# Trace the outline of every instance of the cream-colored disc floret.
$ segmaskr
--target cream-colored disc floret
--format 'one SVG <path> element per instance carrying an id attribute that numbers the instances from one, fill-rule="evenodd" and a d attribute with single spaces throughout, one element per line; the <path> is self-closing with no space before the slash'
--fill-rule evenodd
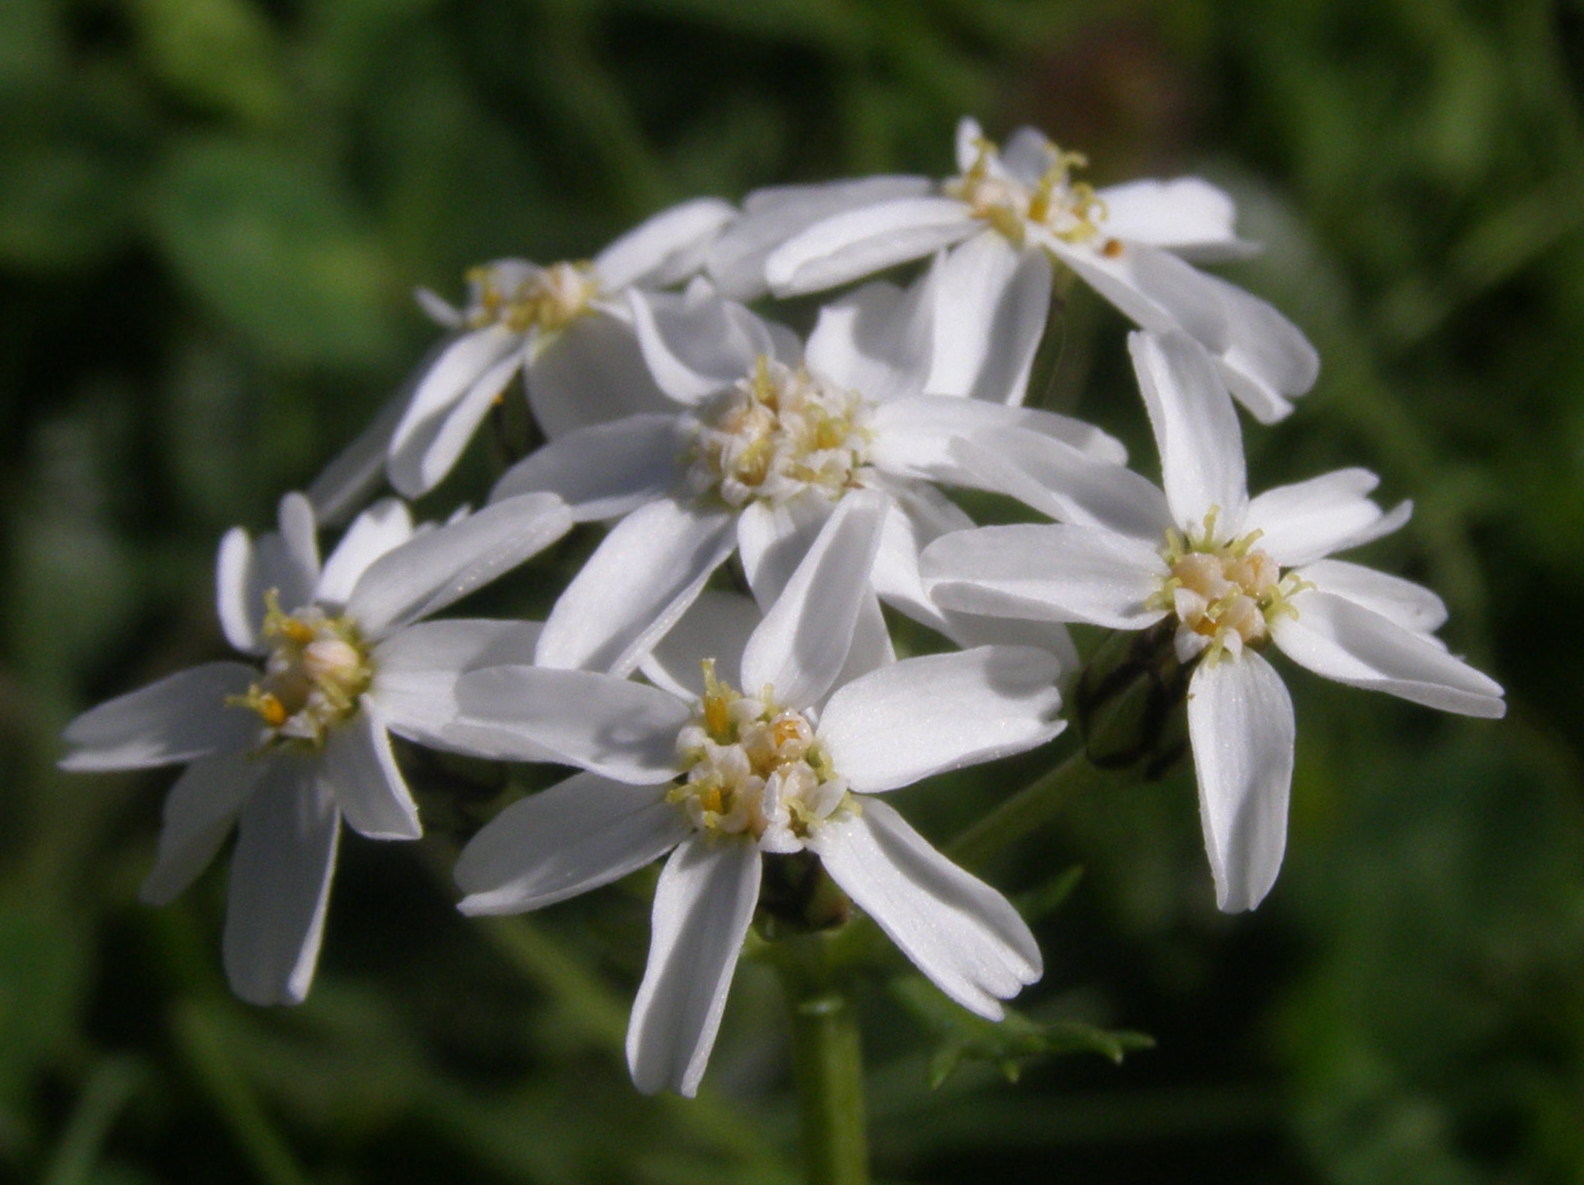
<path id="1" fill-rule="evenodd" d="M 1259 530 L 1225 541 L 1218 541 L 1216 526 L 1219 510 L 1214 507 L 1204 516 L 1202 534 L 1168 530 L 1162 554 L 1170 570 L 1150 604 L 1174 612 L 1179 623 L 1174 642 L 1179 658 L 1184 662 L 1201 653 L 1212 664 L 1224 654 L 1239 655 L 1245 646 L 1258 648 L 1267 642 L 1271 623 L 1279 614 L 1298 616 L 1290 598 L 1310 584 L 1293 574 L 1284 574 L 1270 555 L 1256 546 L 1261 534 Z"/>
<path id="2" fill-rule="evenodd" d="M 543 268 L 513 260 L 472 268 L 467 275 L 472 297 L 465 319 L 470 328 L 479 329 L 498 324 L 522 333 L 534 327 L 543 333 L 559 330 L 584 313 L 599 293 L 599 281 L 592 264 L 585 262 L 559 262 Z"/>
<path id="3" fill-rule="evenodd" d="M 1052 163 L 1036 184 L 1031 186 L 1012 176 L 1001 164 L 997 144 L 983 138 L 977 141 L 977 158 L 965 173 L 944 183 L 943 191 L 968 205 L 973 216 L 986 222 L 1016 246 L 1023 246 L 1029 225 L 1037 225 L 1067 243 L 1085 242 L 1098 238 L 1105 214 L 1103 204 L 1089 184 L 1073 180 L 1072 172 L 1088 165 L 1084 154 L 1062 151 L 1051 144 Z M 1120 253 L 1121 243 L 1107 239 L 1101 249 L 1108 255 Z"/>
<path id="4" fill-rule="evenodd" d="M 696 719 L 679 733 L 677 748 L 682 776 L 667 798 L 684 810 L 695 829 L 719 836 L 742 836 L 755 841 L 763 851 L 787 853 L 802 850 L 811 831 L 825 821 L 859 811 L 845 781 L 832 768 L 805 713 L 778 707 L 768 686 L 758 698 L 746 697 L 715 677 L 713 660 L 704 661 L 705 690 Z"/>
<path id="5" fill-rule="evenodd" d="M 368 653 L 351 618 L 328 616 L 315 604 L 286 615 L 279 607 L 277 591 L 267 592 L 263 636 L 269 648 L 262 679 L 252 685 L 246 695 L 231 698 L 228 703 L 255 711 L 266 726 L 265 746 L 294 742 L 318 748 L 329 729 L 352 716 L 373 675 Z"/>
<path id="6" fill-rule="evenodd" d="M 807 489 L 817 489 L 833 500 L 863 484 L 872 434 L 873 407 L 855 391 L 839 388 L 802 367 L 794 368 L 761 355 L 752 374 L 704 406 L 696 417 L 687 482 L 696 495 L 715 495 L 736 508 L 755 498 L 779 505 Z"/>

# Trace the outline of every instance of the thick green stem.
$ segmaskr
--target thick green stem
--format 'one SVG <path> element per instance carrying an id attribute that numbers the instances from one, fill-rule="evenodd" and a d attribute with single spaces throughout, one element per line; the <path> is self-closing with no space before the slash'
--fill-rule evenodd
<path id="1" fill-rule="evenodd" d="M 810 1185 L 868 1185 L 869 1175 L 860 1032 L 852 1000 L 830 974 L 828 935 L 816 934 L 789 940 L 777 959 L 790 1005 L 794 1072 L 801 1119 L 806 1178 Z"/>
<path id="2" fill-rule="evenodd" d="M 964 866 L 974 867 L 1052 819 L 1072 796 L 1102 786 L 1112 776 L 1090 764 L 1084 750 L 1080 750 L 1002 803 L 961 834 L 946 849 L 947 855 Z"/>

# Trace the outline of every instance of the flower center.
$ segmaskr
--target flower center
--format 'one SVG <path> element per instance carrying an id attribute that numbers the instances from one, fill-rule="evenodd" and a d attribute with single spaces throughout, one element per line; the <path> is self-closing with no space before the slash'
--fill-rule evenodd
<path id="1" fill-rule="evenodd" d="M 801 851 L 812 830 L 829 818 L 859 810 L 843 779 L 834 772 L 805 713 L 778 707 L 768 686 L 757 699 L 746 697 L 715 677 L 713 660 L 704 660 L 705 692 L 696 718 L 678 735 L 677 748 L 682 777 L 668 793 L 668 800 L 684 809 L 695 829 L 720 836 L 748 836 L 767 852 Z"/>
<path id="2" fill-rule="evenodd" d="M 298 742 L 313 747 L 321 746 L 328 730 L 356 712 L 359 697 L 373 678 L 367 648 L 360 639 L 355 623 L 346 617 L 330 618 L 314 604 L 288 615 L 281 611 L 275 589 L 266 594 L 266 615 L 262 632 L 269 647 L 261 681 L 255 682 L 245 695 L 230 697 L 229 704 L 254 710 L 267 726 L 262 748 L 277 743 Z"/>
<path id="3" fill-rule="evenodd" d="M 1066 242 L 1085 242 L 1097 236 L 1105 215 L 1104 206 L 1089 184 L 1073 180 L 1071 173 L 1088 165 L 1085 155 L 1050 146 L 1051 165 L 1033 186 L 1012 175 L 1002 163 L 997 145 L 988 139 L 979 140 L 976 161 L 963 175 L 944 182 L 943 191 L 968 205 L 973 216 L 988 223 L 1016 246 L 1023 246 L 1028 226 L 1038 226 Z M 1109 239 L 1103 249 L 1113 255 L 1121 245 Z"/>
<path id="4" fill-rule="evenodd" d="M 713 492 L 734 508 L 756 497 L 778 506 L 807 488 L 818 489 L 834 502 L 845 490 L 862 484 L 871 437 L 872 406 L 856 392 L 835 387 L 801 367 L 794 369 L 761 355 L 752 375 L 717 397 L 699 413 L 690 452 L 688 484 L 698 496 Z"/>
<path id="5" fill-rule="evenodd" d="M 600 289 L 592 264 L 562 262 L 543 267 L 511 259 L 473 268 L 467 275 L 472 297 L 466 316 L 467 324 L 477 330 L 497 323 L 520 333 L 535 328 L 547 333 L 563 328 L 587 310 Z"/>
<path id="6" fill-rule="evenodd" d="M 1202 652 L 1212 664 L 1225 652 L 1235 657 L 1247 646 L 1257 648 L 1267 642 L 1270 625 L 1279 614 L 1298 616 L 1290 598 L 1310 584 L 1293 574 L 1284 574 L 1269 554 L 1255 546 L 1262 532 L 1257 530 L 1227 542 L 1217 542 L 1216 527 L 1218 508 L 1212 508 L 1204 517 L 1202 535 L 1168 530 L 1162 555 L 1171 570 L 1150 602 L 1152 606 L 1171 610 L 1180 622 L 1174 639 L 1178 657 L 1185 662 Z"/>

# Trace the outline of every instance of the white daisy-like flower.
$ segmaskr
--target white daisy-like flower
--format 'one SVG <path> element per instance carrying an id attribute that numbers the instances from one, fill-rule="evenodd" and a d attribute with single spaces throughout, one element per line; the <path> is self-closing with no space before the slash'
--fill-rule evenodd
<path id="1" fill-rule="evenodd" d="M 519 259 L 500 259 L 468 272 L 468 303 L 458 309 L 426 289 L 417 294 L 425 310 L 452 334 L 418 369 L 404 389 L 357 441 L 329 466 L 308 492 L 322 518 L 332 519 L 349 509 L 387 473 L 392 486 L 408 498 L 424 494 L 448 474 L 496 400 L 520 371 L 524 376 L 527 398 L 539 427 L 551 439 L 580 427 L 663 405 L 637 349 L 623 297 L 633 287 L 665 288 L 697 274 L 710 241 L 737 215 L 733 206 L 715 199 L 694 199 L 659 213 L 609 245 L 590 261 L 540 265 Z"/>
<path id="2" fill-rule="evenodd" d="M 903 176 L 773 189 L 749 195 L 741 218 L 712 247 L 708 270 L 724 293 L 747 300 L 767 289 L 782 297 L 834 287 L 950 247 L 940 320 L 943 332 L 1015 315 L 1044 317 L 1052 290 L 1053 264 L 1064 265 L 1146 331 L 1183 330 L 1208 350 L 1234 396 L 1264 423 L 1289 414 L 1292 398 L 1309 390 L 1318 374 L 1318 356 L 1303 334 L 1269 304 L 1186 263 L 1241 257 L 1253 249 L 1233 232 L 1234 204 L 1224 192 L 1198 177 L 1136 182 L 1097 190 L 1077 178 L 1085 158 L 1058 148 L 1033 128 L 1020 129 L 999 149 L 972 119 L 963 119 L 955 137 L 959 175 L 941 182 Z"/>
<path id="3" fill-rule="evenodd" d="M 455 710 L 452 688 L 459 673 L 478 660 L 531 655 L 537 631 L 519 623 L 457 620 L 416 624 L 564 535 L 572 523 L 564 505 L 551 495 L 531 495 L 437 527 L 415 531 L 405 505 L 389 499 L 361 513 L 321 567 L 313 512 L 305 496 L 290 493 L 280 503 L 279 530 L 252 540 L 240 527 L 226 534 L 218 553 L 218 613 L 228 641 L 256 663 L 217 662 L 191 668 L 93 708 L 66 727 L 66 770 L 105 771 L 188 764 L 167 798 L 157 860 L 141 891 L 145 901 L 164 905 L 184 890 L 215 855 L 235 821 L 239 837 L 231 868 L 224 946 L 226 972 L 237 995 L 259 1005 L 303 1000 L 313 979 L 342 817 L 356 832 L 377 839 L 412 839 L 422 834 L 416 807 L 393 757 L 388 732 L 440 747 Z"/>
<path id="4" fill-rule="evenodd" d="M 923 594 L 916 558 L 924 542 L 972 522 L 931 483 L 982 484 L 951 456 L 952 442 L 987 429 L 1014 425 L 1050 435 L 1070 454 L 1114 464 L 1126 455 L 1118 441 L 1069 417 L 1013 406 L 1027 369 L 1007 362 L 1001 339 L 965 346 L 966 358 L 947 348 L 954 339 L 932 337 L 930 328 L 942 276 L 936 268 L 909 290 L 873 283 L 824 309 L 804 351 L 791 333 L 718 296 L 701 281 L 683 294 L 630 293 L 639 344 L 671 408 L 586 428 L 550 442 L 503 476 L 495 496 L 542 489 L 559 493 L 581 519 L 620 519 L 552 610 L 541 639 L 541 664 L 626 674 L 690 604 L 714 570 L 736 549 L 757 600 L 768 605 L 834 508 L 855 490 L 875 490 L 886 498 L 886 535 L 873 575 L 874 587 L 887 602 L 964 644 L 1010 640 L 938 607 Z M 977 398 L 929 393 L 930 376 L 953 367 Z"/>
<path id="5" fill-rule="evenodd" d="M 1437 595 L 1408 581 L 1328 557 L 1393 531 L 1408 518 L 1408 504 L 1386 513 L 1367 497 L 1379 479 L 1362 469 L 1346 469 L 1248 497 L 1240 432 L 1232 402 L 1209 356 L 1187 336 L 1134 334 L 1129 343 L 1161 455 L 1165 491 L 1126 471 L 1089 471 L 1078 489 L 1036 436 L 1004 434 L 996 440 L 993 464 L 1007 492 L 1067 522 L 982 528 L 941 538 L 926 549 L 921 561 L 930 593 L 945 606 L 1030 620 L 1082 622 L 1129 631 L 1173 619 L 1179 661 L 1194 664 L 1186 705 L 1206 843 L 1221 909 L 1240 910 L 1256 906 L 1274 883 L 1284 851 L 1295 729 L 1290 696 L 1262 651 L 1269 643 L 1302 666 L 1345 684 L 1381 690 L 1421 704 L 1471 716 L 1500 717 L 1505 709 L 1500 686 L 1448 652 L 1433 634 L 1447 616 Z"/>
<path id="6" fill-rule="evenodd" d="M 506 809 L 469 843 L 455 868 L 468 914 L 509 913 L 537 908 L 608 883 L 668 853 L 654 899 L 651 949 L 631 1017 L 627 1047 L 634 1082 L 645 1093 L 670 1088 L 692 1096 L 703 1074 L 741 947 L 759 899 L 763 853 L 813 852 L 836 884 L 950 997 L 982 1016 L 998 1020 L 1003 1000 L 1040 976 L 1041 955 L 1026 925 L 1005 898 L 940 855 L 878 796 L 930 775 L 1032 748 L 1060 732 L 1057 660 L 1043 649 L 993 646 L 876 666 L 854 647 L 868 591 L 867 574 L 883 528 L 882 500 L 867 494 L 845 500 L 770 610 L 742 640 L 742 614 L 711 613 L 717 648 L 702 653 L 703 683 L 680 674 L 675 654 L 646 668 L 661 686 L 647 686 L 604 674 L 509 665 L 469 673 L 457 685 L 461 716 L 451 740 L 502 760 L 532 758 L 548 750 L 586 771 Z"/>

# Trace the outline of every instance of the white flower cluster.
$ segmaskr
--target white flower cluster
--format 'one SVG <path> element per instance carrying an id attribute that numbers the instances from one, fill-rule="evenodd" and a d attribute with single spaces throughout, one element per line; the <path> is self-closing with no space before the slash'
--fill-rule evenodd
<path id="1" fill-rule="evenodd" d="M 1064 728 L 1059 687 L 1078 662 L 1065 622 L 1141 631 L 1169 622 L 1171 659 L 1189 671 L 1186 709 L 1211 867 L 1222 909 L 1252 908 L 1270 888 L 1282 858 L 1295 729 L 1290 698 L 1265 653 L 1271 646 L 1323 676 L 1470 716 L 1501 716 L 1502 690 L 1435 639 L 1445 609 L 1421 587 L 1329 556 L 1395 530 L 1408 516 L 1370 501 L 1375 476 L 1353 468 L 1248 496 L 1235 398 L 1262 422 L 1282 418 L 1316 378 L 1318 358 L 1301 333 L 1266 303 L 1191 265 L 1244 254 L 1228 196 L 1198 178 L 1094 189 L 1078 178 L 1084 161 L 1025 128 L 999 148 L 965 119 L 953 178 L 887 177 L 758 191 L 741 206 L 699 199 L 657 215 L 585 263 L 494 262 L 471 272 L 465 308 L 420 295 L 450 335 L 399 396 L 307 492 L 282 499 L 278 530 L 255 540 L 235 529 L 220 544 L 217 609 L 228 641 L 252 661 L 200 665 L 86 712 L 67 728 L 67 768 L 105 771 L 181 763 L 145 898 L 166 902 L 193 880 L 237 825 L 225 938 L 226 969 L 237 993 L 260 1004 L 302 1000 L 313 977 L 341 820 L 370 838 L 415 839 L 421 827 L 388 736 L 505 761 L 553 761 L 583 771 L 504 810 L 462 852 L 456 871 L 467 914 L 529 911 L 609 882 L 662 857 L 649 959 L 629 1027 L 629 1065 L 640 1089 L 697 1089 L 741 948 L 777 859 L 811 859 L 947 995 L 987 1018 L 1042 970 L 1032 933 L 1003 896 L 935 851 L 882 796 L 933 774 L 1041 746 Z M 1160 454 L 1163 490 L 1126 468 L 1122 445 L 1090 425 L 1021 404 L 1056 284 L 1081 279 L 1139 324 L 1130 349 Z M 444 480 L 489 411 L 519 377 L 544 444 L 501 476 L 484 509 L 417 527 L 399 497 L 366 504 L 383 482 L 412 499 Z M 581 521 L 608 527 L 545 621 L 422 620 L 548 546 Z M 977 526 L 941 488 L 999 491 L 1054 519 L 1049 525 Z M 851 284 L 824 306 L 806 340 L 748 306 Z M 957 650 L 897 660 L 881 603 L 935 630 Z M 705 588 L 731 557 L 751 598 Z M 357 512 L 322 563 L 318 531 Z M 872 275 L 917 260 L 923 265 L 904 285 Z"/>

